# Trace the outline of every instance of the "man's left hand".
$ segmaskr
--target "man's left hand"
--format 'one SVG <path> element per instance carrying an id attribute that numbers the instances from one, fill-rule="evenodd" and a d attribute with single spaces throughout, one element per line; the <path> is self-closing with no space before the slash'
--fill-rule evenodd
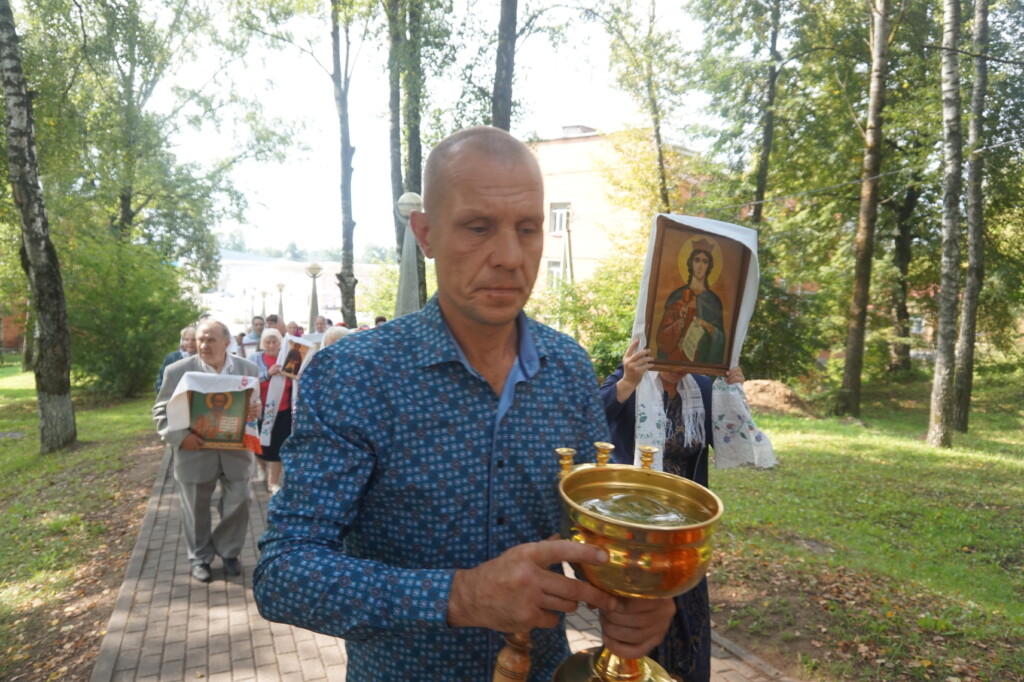
<path id="1" fill-rule="evenodd" d="M 600 610 L 600 621 L 604 645 L 616 655 L 625 658 L 639 658 L 645 656 L 664 639 L 672 618 L 676 611 L 675 604 L 671 598 L 661 599 L 646 599 L 618 597 L 618 608 L 612 611 Z"/>
<path id="2" fill-rule="evenodd" d="M 259 419 L 261 415 L 262 410 L 262 406 L 260 402 L 251 402 L 248 407 L 247 416 L 247 420 L 251 421 Z"/>

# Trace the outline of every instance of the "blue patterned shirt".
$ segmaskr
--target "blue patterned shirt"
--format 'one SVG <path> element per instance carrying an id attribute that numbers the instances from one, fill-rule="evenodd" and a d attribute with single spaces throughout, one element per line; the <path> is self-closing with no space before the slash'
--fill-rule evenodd
<path id="1" fill-rule="evenodd" d="M 317 353 L 302 378 L 294 432 L 281 450 L 287 477 L 284 489 L 273 498 L 254 578 L 255 596 L 262 616 L 346 639 L 351 680 L 489 680 L 503 635 L 485 629 L 448 627 L 446 620 L 450 585 L 455 569 L 474 567 L 516 545 L 544 539 L 559 532 L 556 447 L 575 447 L 580 461 L 594 461 L 594 440 L 607 440 L 608 434 L 592 366 L 584 350 L 568 337 L 519 315 L 519 358 L 500 397 L 467 363 L 445 324 L 435 296 L 421 311 L 347 338 Z M 531 680 L 549 680 L 555 668 L 569 654 L 564 629 L 533 630 Z"/>

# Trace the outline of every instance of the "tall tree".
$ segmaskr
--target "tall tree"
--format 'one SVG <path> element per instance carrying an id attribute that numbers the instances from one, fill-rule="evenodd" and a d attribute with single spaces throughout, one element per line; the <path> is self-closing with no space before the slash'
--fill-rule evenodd
<path id="1" fill-rule="evenodd" d="M 70 336 L 61 273 L 56 251 L 50 237 L 48 220 L 39 178 L 32 108 L 23 71 L 19 41 L 9 0 L 0 0 L 0 76 L 3 80 L 8 168 L 14 202 L 20 212 L 22 229 L 21 263 L 29 282 L 35 317 L 35 350 L 33 364 L 40 418 L 40 443 L 43 454 L 71 445 L 77 437 L 74 409 L 70 391 Z"/>
<path id="2" fill-rule="evenodd" d="M 422 193 L 422 120 L 428 94 L 426 82 L 429 71 L 443 69 L 448 59 L 440 57 L 452 50 L 448 20 L 450 9 L 446 0 L 381 0 L 388 26 L 388 54 L 391 180 L 393 201 L 395 205 L 404 192 Z M 420 305 L 426 302 L 426 277 L 423 253 L 417 248 L 416 253 Z M 400 261 L 407 222 L 395 211 L 394 216 L 397 253 Z"/>
<path id="3" fill-rule="evenodd" d="M 665 127 L 670 116 L 680 104 L 686 67 L 675 34 L 660 29 L 656 0 L 648 0 L 646 11 L 640 12 L 635 8 L 633 0 L 626 0 L 583 9 L 584 16 L 602 24 L 611 39 L 611 64 L 618 86 L 633 98 L 649 120 L 655 154 L 659 203 L 659 211 L 669 212 L 673 203 L 666 157 Z"/>
<path id="4" fill-rule="evenodd" d="M 781 59 L 778 48 L 781 26 L 781 13 L 780 2 L 770 2 L 770 22 L 768 52 L 767 86 L 765 96 L 761 148 L 758 157 L 755 178 L 755 191 L 752 215 L 752 222 L 756 225 L 762 222 L 764 201 L 767 188 L 769 167 L 774 138 L 775 120 L 775 104 Z"/>
<path id="5" fill-rule="evenodd" d="M 405 16 L 403 0 L 382 0 L 383 9 L 387 20 L 388 46 L 387 66 L 389 89 L 389 143 L 390 177 L 393 201 L 396 202 L 405 191 L 402 156 L 402 72 L 405 62 Z M 393 213 L 397 256 L 400 260 L 406 227 L 406 221 L 395 211 Z"/>
<path id="6" fill-rule="evenodd" d="M 516 46 L 517 0 L 501 0 L 501 7 L 496 55 L 496 62 L 492 102 L 492 125 L 507 131 L 510 130 L 513 99 L 513 85 L 515 52 Z"/>
<path id="7" fill-rule="evenodd" d="M 954 377 L 953 427 L 960 432 L 967 432 L 973 379 L 977 313 L 984 276 L 984 198 L 983 194 L 984 160 L 981 150 L 984 138 L 985 101 L 988 84 L 987 54 L 988 50 L 988 0 L 975 0 L 973 29 L 974 77 L 971 101 L 971 115 L 968 130 L 967 226 L 968 234 L 968 255 Z"/>
<path id="8" fill-rule="evenodd" d="M 890 359 L 888 368 L 890 372 L 905 372 L 911 370 L 910 342 L 910 314 L 907 302 L 910 287 L 909 272 L 912 256 L 913 230 L 914 224 L 913 219 L 921 194 L 921 189 L 917 181 L 912 181 L 904 187 L 900 197 L 890 203 L 895 214 L 894 219 L 895 225 L 893 243 L 892 263 L 896 271 L 896 280 L 893 284 L 892 297 L 893 323 L 893 340 L 890 346 Z"/>
<path id="9" fill-rule="evenodd" d="M 853 289 L 848 317 L 846 351 L 842 386 L 839 397 L 838 411 L 856 416 L 860 415 L 861 372 L 862 372 L 875 230 L 877 219 L 883 131 L 883 122 L 890 36 L 890 0 L 871 0 L 869 4 L 871 16 L 870 33 L 871 55 L 871 74 L 861 180 L 860 203 L 855 241 L 855 262 Z"/>
<path id="10" fill-rule="evenodd" d="M 355 226 L 352 203 L 353 158 L 355 151 L 351 143 L 349 99 L 353 65 L 350 31 L 358 16 L 358 3 L 342 0 L 330 0 L 330 10 L 332 57 L 331 77 L 339 126 L 340 148 L 340 193 L 342 224 L 342 247 L 341 270 L 337 275 L 341 296 L 341 308 L 344 321 L 348 327 L 354 329 L 358 324 L 356 316 L 356 289 L 357 281 L 354 275 L 354 250 L 353 238 Z"/>
<path id="11" fill-rule="evenodd" d="M 403 113 L 406 151 L 405 184 L 406 191 L 422 194 L 422 174 L 423 150 L 421 128 L 423 104 L 425 96 L 424 51 L 424 35 L 428 29 L 424 22 L 429 16 L 429 8 L 423 3 L 411 0 L 406 3 L 406 67 L 403 73 Z M 426 302 L 426 276 L 424 255 L 420 249 L 415 250 L 419 304 L 421 308 Z"/>
<path id="12" fill-rule="evenodd" d="M 31 41 L 25 51 L 33 56 L 33 77 L 39 84 L 38 108 L 41 163 L 47 170 L 46 192 L 52 215 L 79 223 L 103 221 L 103 226 L 126 243 L 143 243 L 160 253 L 166 262 L 175 263 L 189 280 L 203 287 L 214 284 L 220 263 L 212 227 L 225 216 L 241 220 L 246 200 L 232 187 L 229 172 L 242 160 L 278 158 L 291 133 L 289 125 L 266 121 L 256 98 L 233 87 L 228 67 L 251 47 L 255 30 L 209 0 L 172 0 L 166 3 L 84 1 L 72 3 L 29 0 L 26 18 L 32 25 Z M 176 157 L 178 134 L 188 128 L 233 126 L 232 147 L 208 167 Z M 199 65 L 198 70 L 182 71 L 185 65 Z"/>
<path id="13" fill-rule="evenodd" d="M 935 447 L 950 447 L 952 443 L 952 418 L 955 357 L 957 301 L 959 297 L 960 241 L 960 206 L 962 187 L 962 149 L 960 77 L 959 67 L 960 7 L 959 0 L 943 0 L 942 82 L 941 86 L 944 140 L 943 148 L 944 164 L 942 227 L 941 278 L 935 364 L 930 409 L 930 421 L 926 442 Z"/>

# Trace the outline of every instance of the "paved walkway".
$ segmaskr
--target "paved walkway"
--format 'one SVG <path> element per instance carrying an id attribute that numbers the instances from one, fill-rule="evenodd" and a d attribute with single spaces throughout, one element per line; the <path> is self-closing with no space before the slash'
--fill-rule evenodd
<path id="1" fill-rule="evenodd" d="M 227 580 L 218 561 L 213 566 L 213 582 L 204 585 L 191 579 L 180 527 L 179 506 L 167 448 L 155 482 L 152 496 L 92 674 L 92 682 L 131 680 L 160 682 L 203 679 L 215 682 L 292 681 L 310 682 L 343 680 L 347 661 L 343 641 L 294 627 L 268 622 L 260 617 L 252 597 L 252 572 L 256 562 L 256 541 L 264 530 L 268 497 L 263 485 L 254 483 L 257 491 L 251 508 L 250 539 L 242 553 L 243 575 Z M 786 679 L 747 651 L 715 634 L 713 643 L 712 682 L 761 682 Z M 574 651 L 597 643 L 596 614 L 585 609 L 569 616 L 569 639 Z"/>

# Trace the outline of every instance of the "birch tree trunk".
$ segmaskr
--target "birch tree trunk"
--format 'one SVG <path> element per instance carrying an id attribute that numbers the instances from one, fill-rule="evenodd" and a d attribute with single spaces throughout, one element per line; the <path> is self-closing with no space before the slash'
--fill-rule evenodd
<path id="1" fill-rule="evenodd" d="M 888 62 L 890 0 L 877 0 L 870 3 L 872 22 L 870 34 L 872 61 L 860 198 L 860 204 L 855 242 L 855 265 L 853 289 L 848 319 L 844 372 L 837 411 L 855 416 L 860 415 L 861 375 L 862 371 L 875 229 L 877 221 L 883 121 Z"/>
<path id="2" fill-rule="evenodd" d="M 510 130 L 511 119 L 517 15 L 517 0 L 501 0 L 501 13 L 499 22 L 495 77 L 492 98 L 492 125 L 506 131 Z"/>
<path id="3" fill-rule="evenodd" d="M 944 141 L 944 163 L 941 270 L 936 355 L 930 410 L 930 420 L 927 443 L 936 447 L 950 447 L 952 443 L 952 420 L 957 301 L 959 292 L 959 237 L 960 200 L 962 188 L 962 145 L 959 61 L 960 9 L 959 0 L 943 0 L 944 18 L 942 61 L 942 98 Z"/>
<path id="4" fill-rule="evenodd" d="M 9 174 L 14 202 L 20 213 L 22 226 L 21 265 L 28 279 L 35 316 L 33 366 L 40 419 L 41 453 L 50 453 L 74 443 L 77 436 L 70 381 L 70 335 L 61 274 L 56 251 L 51 240 L 38 172 L 31 104 L 22 67 L 19 41 L 9 0 L 0 0 L 0 75 L 2 79 L 6 112 L 6 137 Z"/>
<path id="5" fill-rule="evenodd" d="M 988 0 L 975 0 L 973 47 L 975 58 L 975 74 L 971 102 L 971 116 L 968 131 L 968 147 L 970 154 L 968 162 L 967 197 L 968 260 L 957 349 L 954 385 L 953 426 L 957 431 L 968 432 L 970 402 L 973 385 L 973 370 L 976 333 L 977 309 L 984 276 L 984 229 L 983 182 L 984 176 L 983 157 L 979 150 L 983 145 L 985 102 L 988 78 L 986 55 L 988 48 Z"/>
<path id="6" fill-rule="evenodd" d="M 340 159 L 341 163 L 340 188 L 342 223 L 342 247 L 341 270 L 337 275 L 341 296 L 341 312 L 346 325 L 351 329 L 355 329 L 357 325 L 355 292 L 357 281 L 354 275 L 354 251 L 353 238 L 355 225 L 352 206 L 352 182 L 354 149 L 351 144 L 348 99 L 350 82 L 349 63 L 351 48 L 348 21 L 342 28 L 341 13 L 343 0 L 330 0 L 332 52 L 332 68 L 331 77 L 340 130 Z M 342 63 L 342 37 L 344 37 L 344 63 Z"/>

